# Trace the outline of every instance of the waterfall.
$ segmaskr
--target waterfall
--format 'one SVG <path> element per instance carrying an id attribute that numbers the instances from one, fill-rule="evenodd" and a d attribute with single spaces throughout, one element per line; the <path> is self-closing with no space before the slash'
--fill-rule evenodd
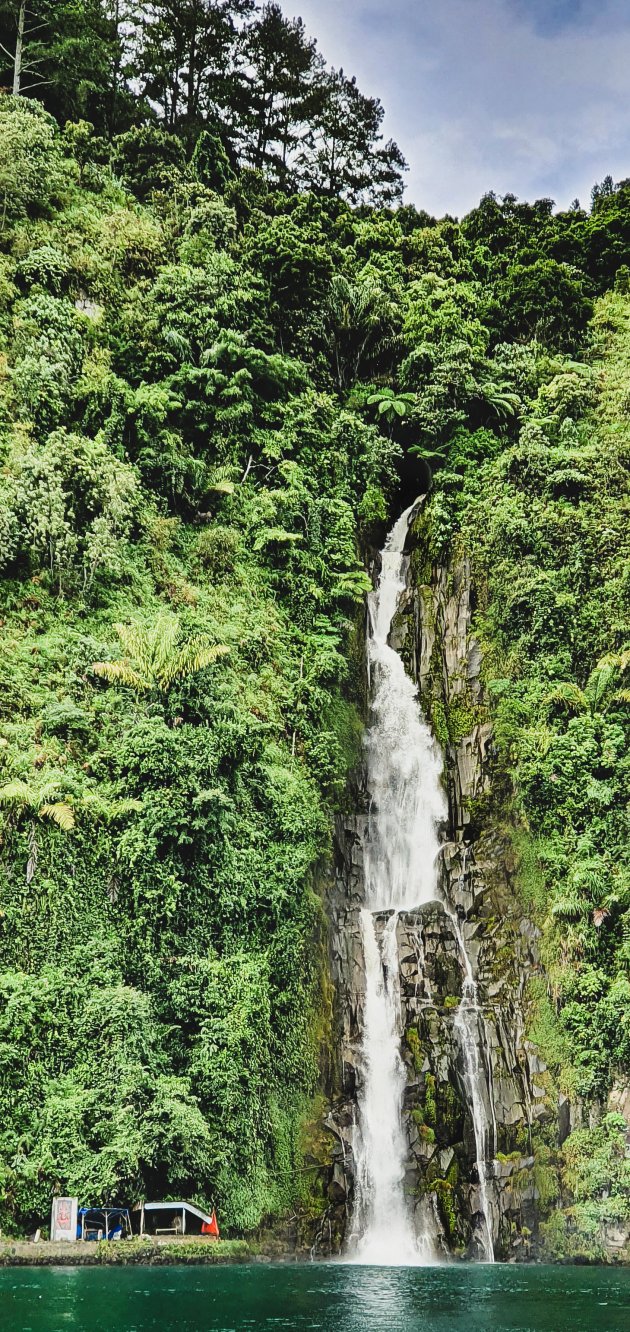
<path id="1" fill-rule="evenodd" d="M 355 1256 L 368 1264 L 412 1265 L 420 1261 L 421 1251 L 416 1242 L 403 1191 L 406 1144 L 401 1118 L 401 1107 L 406 1078 L 406 1070 L 400 1054 L 400 1005 L 396 930 L 397 916 L 392 912 L 378 941 L 375 915 L 366 908 L 360 913 L 366 984 L 363 1040 L 363 1095 L 360 1108 L 360 1148 L 357 1152 L 357 1201 L 353 1228 L 360 1235 Z"/>
<path id="2" fill-rule="evenodd" d="M 455 1015 L 454 1028 L 458 1036 L 463 1059 L 464 1077 L 473 1124 L 476 1164 L 478 1178 L 483 1232 L 481 1241 L 485 1259 L 489 1262 L 494 1263 L 492 1215 L 488 1185 L 492 1168 L 488 1166 L 489 1146 L 489 1132 L 483 1090 L 487 1080 L 481 1054 L 485 1037 L 485 1025 L 478 1001 L 478 993 L 460 922 L 454 914 L 449 913 L 456 935 L 464 967 L 464 978 L 461 1002 Z M 492 1131 L 492 1155 L 496 1149 L 496 1125 L 491 1095 L 490 1096 Z"/>
<path id="3" fill-rule="evenodd" d="M 480 1026 L 484 1019 L 479 1010 L 476 985 L 472 979 L 465 979 L 461 1003 L 456 1013 L 454 1025 L 459 1037 L 463 1056 L 465 1077 L 474 1129 L 476 1162 L 478 1176 L 483 1232 L 482 1244 L 486 1260 L 494 1263 L 494 1253 L 492 1221 L 488 1183 L 490 1177 L 487 1164 L 488 1148 L 487 1122 L 482 1089 L 485 1075 L 480 1055 Z"/>
<path id="4" fill-rule="evenodd" d="M 434 1260 L 430 1209 L 424 1209 L 424 1220 L 414 1219 L 404 1186 L 408 1145 L 401 1115 L 407 1073 L 401 1055 L 401 1005 L 397 932 L 398 916 L 438 898 L 439 823 L 446 817 L 446 801 L 441 782 L 441 759 L 419 704 L 416 687 L 407 674 L 402 659 L 388 642 L 393 619 L 405 587 L 408 562 L 403 550 L 416 503 L 404 512 L 389 534 L 383 551 L 380 578 L 368 601 L 369 626 L 367 650 L 372 713 L 364 744 L 369 810 L 363 841 L 365 900 L 360 922 L 365 974 L 365 998 L 360 1056 L 357 1136 L 355 1144 L 355 1196 L 351 1244 L 353 1261 L 386 1265 L 415 1265 Z M 459 922 L 455 922 L 465 968 L 464 994 L 455 1022 L 463 1053 L 466 1085 L 474 1125 L 481 1206 L 485 1230 L 484 1251 L 492 1259 L 492 1235 L 485 1161 L 487 1136 L 479 1045 L 480 1016 L 476 989 Z"/>

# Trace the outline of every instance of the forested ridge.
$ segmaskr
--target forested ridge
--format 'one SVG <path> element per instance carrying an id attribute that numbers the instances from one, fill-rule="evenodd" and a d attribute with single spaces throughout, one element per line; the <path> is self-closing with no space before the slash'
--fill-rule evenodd
<path id="1" fill-rule="evenodd" d="M 365 564 L 391 517 L 428 488 L 423 522 L 433 558 L 464 549 L 472 561 L 498 781 L 513 834 L 523 901 L 541 929 L 545 978 L 532 998 L 533 1032 L 560 1090 L 591 1102 L 630 1072 L 630 886 L 627 875 L 628 589 L 628 477 L 630 429 L 630 181 L 596 185 L 589 209 L 487 196 L 465 219 L 435 219 L 401 201 L 404 162 L 397 145 L 382 143 L 382 107 L 326 64 L 300 22 L 244 0 L 158 0 L 153 4 L 73 2 L 0 5 L 5 92 L 0 97 L 0 532 L 2 658 L 0 666 L 0 1225 L 11 1232 L 39 1225 L 59 1187 L 88 1201 L 179 1195 L 218 1203 L 225 1228 L 245 1232 L 294 1208 L 322 1207 L 305 1164 L 331 1034 L 325 922 L 319 891 L 330 869 L 333 824 L 362 744 Z M 584 1223 L 630 1212 L 622 1122 L 612 1113 L 596 1128 L 573 1133 L 553 1168 Z M 430 720 L 443 743 L 470 720 L 438 713 Z"/>

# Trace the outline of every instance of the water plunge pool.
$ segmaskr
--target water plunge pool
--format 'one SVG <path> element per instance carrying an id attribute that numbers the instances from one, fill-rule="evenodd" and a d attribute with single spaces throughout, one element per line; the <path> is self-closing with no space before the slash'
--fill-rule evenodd
<path id="1" fill-rule="evenodd" d="M 41 1268 L 9 1268 L 0 1270 L 0 1324 L 3 1332 L 180 1332 L 256 1332 L 287 1329 L 291 1332 L 627 1332 L 630 1325 L 630 1269 L 454 1264 L 428 1268 L 374 1268 L 332 1263 L 305 1265 L 250 1265 L 229 1267 Z"/>

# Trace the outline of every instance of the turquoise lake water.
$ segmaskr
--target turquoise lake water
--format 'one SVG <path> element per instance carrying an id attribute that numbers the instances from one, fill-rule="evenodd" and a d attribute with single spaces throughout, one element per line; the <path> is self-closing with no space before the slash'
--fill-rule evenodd
<path id="1" fill-rule="evenodd" d="M 293 1332 L 479 1332 L 630 1332 L 630 1271 L 587 1268 L 449 1266 L 420 1269 L 365 1268 L 331 1263 L 308 1265 L 254 1265 L 210 1268 L 0 1269 L 0 1332 L 175 1332 L 237 1332 L 289 1329 Z"/>

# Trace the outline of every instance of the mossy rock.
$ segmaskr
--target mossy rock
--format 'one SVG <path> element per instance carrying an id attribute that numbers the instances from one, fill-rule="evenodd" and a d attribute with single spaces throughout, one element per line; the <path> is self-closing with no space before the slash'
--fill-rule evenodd
<path id="1" fill-rule="evenodd" d="M 453 1145 L 462 1138 L 465 1112 L 457 1092 L 450 1082 L 442 1082 L 437 1085 L 436 1096 L 436 1127 L 438 1140 L 441 1145 Z"/>
<path id="2" fill-rule="evenodd" d="M 450 1244 L 456 1237 L 458 1226 L 458 1220 L 453 1189 L 448 1179 L 439 1178 L 435 1180 L 434 1186 L 437 1197 L 438 1211 Z"/>
<path id="3" fill-rule="evenodd" d="M 433 1074 L 427 1073 L 425 1078 L 424 1101 L 424 1118 L 427 1125 L 434 1129 L 436 1124 L 437 1107 L 436 1102 L 436 1080 Z"/>
<path id="4" fill-rule="evenodd" d="M 415 1072 L 421 1074 L 424 1062 L 424 1054 L 418 1031 L 416 1027 L 409 1027 L 405 1033 L 405 1040 L 411 1056 Z"/>

